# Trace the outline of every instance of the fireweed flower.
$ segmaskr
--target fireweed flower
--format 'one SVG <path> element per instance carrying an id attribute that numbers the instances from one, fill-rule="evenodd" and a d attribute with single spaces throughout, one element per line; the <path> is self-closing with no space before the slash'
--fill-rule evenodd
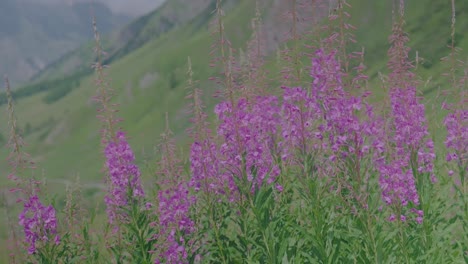
<path id="1" fill-rule="evenodd" d="M 340 63 L 336 58 L 336 51 L 326 52 L 318 48 L 312 61 L 310 75 L 313 79 L 309 92 L 301 88 L 290 88 L 284 87 L 282 117 L 283 136 L 285 152 L 284 156 L 291 155 L 290 149 L 300 149 L 304 152 L 318 151 L 326 156 L 326 165 L 321 165 L 321 170 L 326 170 L 328 175 L 336 168 L 336 160 L 346 159 L 351 155 L 355 155 L 355 162 L 359 162 L 370 149 L 365 143 L 365 138 L 373 133 L 375 129 L 375 123 L 372 109 L 368 104 L 364 109 L 362 99 L 366 94 L 361 97 L 352 96 L 344 90 Z M 359 113 L 365 109 L 365 114 Z M 367 115 L 367 120 L 361 119 Z"/>
<path id="2" fill-rule="evenodd" d="M 190 196 L 188 187 L 186 182 L 181 181 L 174 186 L 169 187 L 169 188 L 158 193 L 159 203 L 159 225 L 161 229 L 159 235 L 158 233 L 157 238 L 164 239 L 164 243 L 159 243 L 156 247 L 162 249 L 159 257 L 165 260 L 165 263 L 188 263 L 187 258 L 188 254 L 184 246 L 185 242 L 182 235 L 192 233 L 194 229 L 194 223 L 189 217 L 189 212 L 191 205 L 195 203 L 193 196 Z M 156 260 L 155 263 L 161 263 L 160 260 Z"/>
<path id="3" fill-rule="evenodd" d="M 391 101 L 394 126 L 395 126 L 394 137 L 397 156 L 404 156 L 413 153 L 417 153 L 418 172 L 428 172 L 432 173 L 433 169 L 433 161 L 435 158 L 434 149 L 434 145 L 432 141 L 429 137 L 429 132 L 428 132 L 424 106 L 419 100 L 416 95 L 416 87 L 410 87 L 404 90 L 397 88 L 391 92 Z"/>
<path id="4" fill-rule="evenodd" d="M 419 197 L 417 191 L 414 177 L 412 173 L 411 169 L 408 168 L 409 165 L 407 161 L 403 160 L 393 160 L 393 162 L 387 165 L 382 165 L 378 168 L 380 173 L 380 178 L 379 182 L 382 192 L 382 197 L 384 201 L 387 205 L 397 204 L 399 203 L 404 206 L 407 206 L 410 201 L 417 206 L 419 203 Z"/>
<path id="5" fill-rule="evenodd" d="M 346 98 L 342 83 L 341 68 L 339 63 L 335 58 L 335 52 L 325 53 L 322 49 L 318 49 L 312 61 L 312 65 L 310 75 L 313 79 L 309 94 L 305 89 L 299 88 L 283 88 L 284 92 L 283 115 L 284 120 L 289 123 L 284 124 L 283 138 L 288 139 L 297 147 L 298 141 L 302 141 L 302 147 L 304 151 L 308 151 L 306 144 L 307 139 L 318 139 L 323 145 L 313 147 L 329 148 L 329 145 L 324 141 L 327 134 L 333 129 L 330 125 L 340 118 L 346 118 L 343 111 L 343 107 L 347 107 L 348 103 L 342 101 Z M 312 127 L 313 122 L 318 123 L 318 121 L 324 121 L 317 125 Z"/>
<path id="6" fill-rule="evenodd" d="M 338 158 L 345 158 L 351 154 L 355 154 L 358 158 L 362 158 L 369 148 L 363 144 L 366 135 L 370 135 L 373 128 L 372 115 L 372 109 L 366 107 L 366 113 L 370 121 L 362 121 L 357 113 L 363 109 L 362 98 L 352 96 L 345 92 L 343 85 L 341 67 L 335 56 L 337 51 L 326 53 L 321 49 L 318 49 L 312 61 L 312 65 L 310 75 L 314 79 L 311 89 L 311 99 L 319 113 L 322 123 L 318 128 L 317 135 L 322 138 L 327 135 L 328 144 L 323 146 L 330 148 L 334 156 L 338 156 Z"/>
<path id="7" fill-rule="evenodd" d="M 108 193 L 105 197 L 105 202 L 107 206 L 107 212 L 111 225 L 115 221 L 117 217 L 123 217 L 122 212 L 117 211 L 119 207 L 127 206 L 129 202 L 129 193 L 133 198 L 143 197 L 145 195 L 141 185 L 139 168 L 134 163 L 135 157 L 131 148 L 126 140 L 124 132 L 120 131 L 116 133 L 115 141 L 110 141 L 105 149 L 106 163 L 109 174 Z"/>
<path id="8" fill-rule="evenodd" d="M 312 131 L 312 125 L 317 116 L 321 111 L 307 94 L 307 91 L 299 87 L 283 87 L 283 102 L 281 111 L 282 113 L 281 123 L 282 131 L 282 141 L 280 145 L 282 152 L 282 159 L 289 159 L 296 149 L 299 149 L 303 151 L 309 151 L 308 143 L 312 137 L 316 137 L 319 141 L 323 139 L 320 132 L 313 134 Z"/>
<path id="9" fill-rule="evenodd" d="M 456 109 L 452 113 L 448 114 L 444 120 L 444 124 L 447 130 L 447 136 L 445 142 L 446 147 L 449 151 L 447 154 L 446 160 L 449 162 L 456 162 L 462 170 L 464 165 L 466 171 L 468 171 L 468 110 L 464 109 Z"/>
<path id="10" fill-rule="evenodd" d="M 161 146 L 162 159 L 159 163 L 161 169 L 157 171 L 158 183 L 161 189 L 158 192 L 158 221 L 150 224 L 159 226 L 159 231 L 153 236 L 154 240 L 159 242 L 155 246 L 156 250 L 152 252 L 158 256 L 154 263 L 187 263 L 188 252 L 185 246 L 185 237 L 194 231 L 194 224 L 190 217 L 190 207 L 196 203 L 196 197 L 190 194 L 189 189 L 191 183 L 184 179 L 183 174 L 183 168 L 177 154 L 175 152 L 175 144 L 167 121 L 166 126 L 166 131 L 161 135 L 162 139 Z"/>
<path id="11" fill-rule="evenodd" d="M 225 178 L 225 174 L 220 173 L 221 169 L 219 161 L 219 151 L 217 146 L 211 139 L 206 139 L 199 142 L 197 140 L 192 144 L 190 154 L 190 162 L 191 174 L 192 176 L 189 185 L 197 192 L 201 191 L 218 194 L 224 194 L 225 186 L 229 179 Z"/>
<path id="12" fill-rule="evenodd" d="M 311 69 L 310 74 L 313 79 L 311 93 L 313 98 L 318 102 L 322 102 L 325 106 L 338 97 L 344 97 L 345 93 L 343 87 L 342 78 L 341 67 L 339 63 L 335 57 L 336 51 L 332 51 L 327 54 L 321 49 L 319 49 L 315 52 L 315 56 L 312 60 L 312 65 Z"/>
<path id="13" fill-rule="evenodd" d="M 56 211 L 51 205 L 46 207 L 40 201 L 37 195 L 33 195 L 24 204 L 24 209 L 19 216 L 19 224 L 24 227 L 25 238 L 25 242 L 29 245 L 28 250 L 29 255 L 37 252 L 38 243 L 50 243 L 52 238 L 54 243 L 58 245 L 60 242 L 60 238 L 57 233 L 57 226 Z"/>
<path id="14" fill-rule="evenodd" d="M 390 115 L 392 122 L 386 136 L 386 140 L 392 148 L 387 151 L 391 154 L 386 158 L 382 158 L 377 161 L 376 165 L 380 173 L 379 183 L 382 191 L 382 197 L 387 205 L 396 205 L 406 207 L 411 203 L 414 205 L 419 205 L 419 198 L 417 190 L 417 183 L 413 171 L 420 173 L 429 173 L 432 181 L 436 181 L 433 171 L 433 162 L 435 158 L 434 149 L 434 145 L 429 136 L 424 110 L 424 105 L 420 103 L 416 95 L 416 89 L 413 87 L 408 87 L 404 89 L 398 88 L 393 88 L 390 93 L 392 110 Z M 418 212 L 416 222 L 422 222 L 422 212 Z"/>
<path id="15" fill-rule="evenodd" d="M 234 109 L 228 102 L 223 102 L 217 105 L 215 111 L 220 121 L 218 129 L 218 135 L 222 137 L 225 141 L 221 144 L 220 151 L 223 157 L 221 163 L 229 177 L 242 177 L 244 172 L 246 173 L 247 181 L 252 183 L 252 191 L 262 185 L 265 180 L 270 185 L 280 173 L 278 165 L 275 164 L 274 157 L 278 154 L 276 150 L 276 141 L 278 127 L 280 123 L 280 110 L 277 97 L 273 96 L 258 96 L 250 102 L 243 98 L 239 99 Z M 237 188 L 233 183 L 235 182 L 230 182 L 230 189 L 234 192 Z"/>

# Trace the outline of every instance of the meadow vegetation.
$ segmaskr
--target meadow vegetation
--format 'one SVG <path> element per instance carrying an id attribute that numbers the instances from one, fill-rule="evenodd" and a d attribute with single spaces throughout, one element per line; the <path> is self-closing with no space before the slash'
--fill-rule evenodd
<path id="1" fill-rule="evenodd" d="M 466 95 L 468 68 L 462 51 L 457 45 L 457 7 L 454 0 L 447 12 L 449 33 L 445 56 L 438 67 L 445 87 L 429 100 L 427 84 L 417 71 L 418 67 L 434 67 L 418 57 L 412 58 L 404 1 L 394 2 L 387 55 L 377 59 L 373 53 L 368 57 L 352 23 L 353 7 L 343 0 L 337 2 L 292 0 L 280 20 L 289 26 L 276 53 L 269 51 L 260 0 L 251 11 L 251 37 L 230 42 L 233 24 L 228 21 L 222 0 L 213 1 L 210 23 L 212 44 L 206 44 L 203 37 L 190 41 L 195 45 L 204 45 L 205 54 L 178 54 L 175 48 L 162 55 L 185 61 L 185 69 L 176 68 L 160 84 L 171 88 L 170 101 L 189 109 L 190 126 L 172 125 L 169 116 L 182 115 L 181 111 L 143 115 L 154 108 L 143 103 L 137 107 L 142 123 L 156 122 L 165 126 L 157 145 L 158 161 L 140 162 L 130 143 L 138 126 L 128 129 L 126 116 L 119 112 L 130 101 L 159 92 L 143 90 L 117 97 L 107 71 L 101 37 L 94 19 L 93 27 L 95 40 L 94 89 L 89 111 L 96 111 L 101 151 L 80 157 L 91 165 L 88 170 L 100 170 L 104 184 L 93 186 L 91 194 L 78 179 L 67 185 L 63 202 L 49 191 L 47 171 L 41 172 L 28 154 L 18 125 L 14 99 L 16 94 L 5 79 L 7 91 L 2 103 L 7 107 L 9 134 L 3 137 L 10 150 L 8 159 L 11 190 L 3 198 L 8 230 L 8 263 L 468 263 L 468 114 Z M 43 99 L 47 103 L 59 102 L 78 85 L 50 91 Z M 306 16 L 304 10 L 326 10 L 328 16 L 321 19 Z M 367 63 L 385 64 L 386 71 L 371 72 Z M 196 59 L 210 56 L 209 70 L 202 68 Z M 170 33 L 156 42 L 163 46 L 171 44 L 172 37 Z M 213 73 L 209 80 L 196 80 L 197 72 Z M 125 70 L 125 63 L 135 58 L 125 57 L 115 66 Z M 195 25 L 190 25 L 177 33 L 190 35 Z M 185 102 L 181 100 L 181 78 L 185 79 Z M 145 46 L 135 55 L 140 59 L 151 46 Z M 177 136 L 172 130 L 186 130 L 186 137 Z M 212 95 L 218 99 L 214 106 L 207 98 Z M 167 68 L 180 62 L 167 60 Z M 189 147 L 179 149 L 178 139 Z M 154 148 L 153 142 L 145 142 L 148 149 Z M 164 104 L 155 97 L 152 104 Z M 99 156 L 103 162 L 96 166 L 95 161 Z M 237 48 L 245 40 L 244 49 Z M 70 151 L 81 143 L 75 142 Z"/>

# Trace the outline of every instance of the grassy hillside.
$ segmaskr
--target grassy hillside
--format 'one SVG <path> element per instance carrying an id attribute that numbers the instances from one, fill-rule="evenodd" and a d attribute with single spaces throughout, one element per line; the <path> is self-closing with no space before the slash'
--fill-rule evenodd
<path id="1" fill-rule="evenodd" d="M 108 55 L 105 60 L 106 65 L 114 61 L 141 47 L 146 43 L 158 38 L 163 34 L 193 19 L 206 9 L 210 2 L 205 0 L 190 1 L 190 4 L 184 4 L 180 1 L 167 1 L 163 5 L 152 12 L 133 21 L 119 30 L 109 35 L 104 35 L 102 44 L 105 50 Z M 90 72 L 89 62 L 93 60 L 94 55 L 92 42 L 67 54 L 46 68 L 36 76 L 35 80 L 45 80 L 49 79 L 60 78 L 64 75 L 74 75 L 77 71 L 82 72 Z M 99 17 L 97 17 L 99 25 Z"/>
<path id="2" fill-rule="evenodd" d="M 43 3 L 5 0 L 0 3 L 0 57 L 2 61 L 0 68 L 0 75 L 9 75 L 13 84 L 23 83 L 29 80 L 42 70 L 50 63 L 83 44 L 83 43 L 92 38 L 92 32 L 89 27 L 89 19 L 91 7 L 99 18 L 102 31 L 107 33 L 120 27 L 129 21 L 129 17 L 113 14 L 109 8 L 102 4 L 78 3 L 71 5 L 67 3 L 47 4 Z"/>
<path id="3" fill-rule="evenodd" d="M 120 112 L 125 121 L 121 124 L 130 132 L 139 160 L 146 155 L 154 157 L 153 149 L 143 149 L 144 143 L 149 141 L 155 144 L 162 129 L 165 112 L 169 111 L 174 131 L 182 131 L 188 122 L 183 107 L 185 93 L 185 74 L 187 57 L 191 56 L 194 62 L 195 78 L 205 80 L 210 73 L 200 71 L 207 68 L 207 57 L 211 41 L 206 25 L 206 16 L 200 16 L 188 24 L 168 33 L 136 50 L 111 64 L 108 77 L 117 93 L 116 100 L 120 105 Z M 92 74 L 80 80 L 78 86 L 58 101 L 49 104 L 43 100 L 51 90 L 23 98 L 17 102 L 17 114 L 21 128 L 29 127 L 26 139 L 29 145 L 28 150 L 47 172 L 47 177 L 51 179 L 71 179 L 79 172 L 83 181 L 101 182 L 99 170 L 101 165 L 99 149 L 99 126 L 96 117 L 96 110 L 91 99 L 95 94 Z M 247 38 L 249 16 L 253 17 L 253 10 L 249 1 L 242 1 L 227 19 L 227 32 L 241 32 L 244 37 L 237 39 L 239 43 Z M 2 135 L 6 135 L 6 123 L 1 126 Z M 2 157 L 6 157 L 7 150 L 2 148 Z M 1 168 L 6 171 L 6 164 L 3 160 Z M 201 28 L 196 25 L 205 22 L 205 27 Z M 198 24 L 198 20 L 205 20 Z"/>
<path id="4" fill-rule="evenodd" d="M 207 79 L 216 74 L 209 66 L 212 38 L 208 28 L 213 2 L 200 0 L 201 9 L 195 15 L 183 20 L 176 20 L 184 14 L 157 11 L 131 24 L 126 30 L 134 35 L 118 43 L 110 43 L 111 37 L 105 44 L 110 50 L 108 77 L 116 93 L 115 102 L 119 104 L 120 115 L 124 120 L 120 124 L 127 131 L 138 161 L 140 165 L 153 164 L 158 152 L 157 146 L 159 137 L 164 128 L 165 113 L 169 113 L 170 125 L 184 148 L 184 130 L 189 126 L 185 106 L 187 57 L 192 59 L 195 79 L 200 80 L 199 85 L 204 91 L 206 103 L 211 106 L 217 101 L 210 96 L 217 87 Z M 85 194 L 91 196 L 98 192 L 103 178 L 100 172 L 103 162 L 99 148 L 99 123 L 96 117 L 96 107 L 92 100 L 95 93 L 94 76 L 81 65 L 91 64 L 92 45 L 88 44 L 62 60 L 43 73 L 42 81 L 14 92 L 25 95 L 16 101 L 16 114 L 28 145 L 26 150 L 39 165 L 38 176 L 43 174 L 50 182 L 49 187 L 63 193 L 63 184 L 79 175 L 87 187 Z M 446 88 L 441 74 L 447 70 L 439 60 L 448 54 L 447 44 L 450 36 L 451 9 L 449 3 L 441 0 L 435 1 L 424 0 L 417 3 L 409 1 L 406 10 L 406 30 L 410 35 L 411 57 L 416 58 L 416 50 L 418 55 L 417 72 L 422 81 L 421 90 L 426 96 L 429 116 L 438 120 L 442 117 L 438 111 L 441 100 L 438 91 Z M 368 87 L 374 92 L 379 100 L 382 90 L 378 81 L 378 72 L 385 72 L 387 60 L 386 52 L 389 46 L 387 39 L 391 31 L 391 4 L 383 1 L 353 0 L 351 12 L 353 24 L 357 27 L 356 38 L 358 42 L 349 49 L 361 50 L 364 45 L 366 52 L 367 74 L 372 77 Z M 245 43 L 250 35 L 250 20 L 255 14 L 255 2 L 250 0 L 231 1 L 225 20 L 227 34 L 232 41 L 235 48 L 245 48 Z M 468 40 L 460 33 L 468 31 L 468 3 L 458 0 L 456 45 L 468 52 Z M 0 150 L 0 174 L 4 175 L 9 171 L 5 160 L 9 150 L 5 147 Z M 46 77 L 57 77 L 66 73 L 65 65 L 72 64 L 73 58 L 82 58 L 72 68 L 70 77 L 45 81 Z M 0 142 L 5 145 L 8 135 L 8 125 L 6 121 L 0 123 Z M 160 10 L 179 10 L 181 2 L 174 0 L 166 3 Z M 278 7 L 272 4 L 263 15 L 268 18 Z M 7 121 L 6 108 L 3 104 L 0 113 Z M 277 66 L 270 66 L 271 75 L 278 71 Z M 436 140 L 440 141 L 444 133 L 439 133 Z M 145 174 L 146 180 L 153 175 Z M 5 176 L 0 182 L 6 183 Z"/>
<path id="5" fill-rule="evenodd" d="M 107 73 L 117 94 L 115 99 L 120 105 L 120 113 L 124 120 L 121 124 L 129 133 L 135 153 L 141 165 L 146 161 L 154 165 L 155 149 L 147 146 L 149 141 L 151 145 L 156 146 L 164 126 L 164 117 L 166 112 L 170 113 L 172 128 L 176 131 L 182 131 L 187 125 L 188 119 L 183 108 L 185 93 L 186 60 L 191 55 L 195 69 L 207 69 L 209 48 L 211 43 L 210 34 L 207 30 L 207 16 L 211 10 L 207 9 L 201 16 L 194 18 L 190 24 L 181 25 L 175 30 L 164 34 L 111 64 Z M 56 190 L 59 196 L 58 201 L 62 201 L 66 183 L 79 176 L 85 187 L 83 192 L 87 198 L 97 195 L 99 201 L 103 198 L 100 184 L 104 181 L 100 172 L 103 162 L 99 146 L 99 124 L 96 118 L 96 108 L 91 98 L 95 95 L 94 75 L 85 73 L 85 77 L 79 76 L 73 81 L 80 83 L 59 100 L 48 104 L 45 99 L 55 88 L 39 82 L 40 91 L 17 100 L 16 111 L 20 128 L 26 132 L 25 140 L 28 144 L 26 151 L 32 154 L 32 158 L 46 171 L 49 188 Z M 253 9 L 250 1 L 243 1 L 228 18 L 228 32 L 244 32 L 238 42 L 245 40 L 248 35 L 249 18 L 253 16 Z M 9 150 L 5 147 L 0 149 L 0 173 L 5 176 L 9 169 L 6 160 Z M 7 122 L 0 124 L 3 145 L 7 142 Z M 211 73 L 196 70 L 195 78 L 206 80 Z M 2 193 L 7 188 L 4 184 L 11 184 L 4 176 L 2 180 Z M 6 105 L 2 105 L 1 114 L 7 120 Z M 5 237 L 3 225 L 0 229 L 1 237 Z M 153 175 L 146 174 L 147 179 Z M 37 173 L 42 173 L 40 168 Z M 15 93 L 21 93 L 21 89 Z"/>
<path id="6" fill-rule="evenodd" d="M 183 109 L 186 63 L 188 55 L 192 59 L 196 79 L 202 80 L 200 84 L 206 91 L 207 99 L 213 102 L 208 95 L 213 88 L 211 83 L 206 81 L 212 73 L 208 67 L 211 38 L 207 27 L 209 9 L 189 22 L 182 24 L 152 40 L 131 52 L 123 50 L 121 58 L 111 62 L 108 76 L 117 93 L 116 100 L 120 105 L 121 116 L 125 119 L 122 124 L 132 137 L 131 142 L 135 147 L 139 160 L 153 157 L 154 151 L 143 146 L 149 142 L 157 143 L 157 138 L 162 130 L 164 114 L 169 113 L 173 130 L 180 132 L 187 126 L 187 118 Z M 73 83 L 70 79 L 63 81 L 73 87 L 66 96 L 50 103 L 46 99 L 54 90 L 54 85 L 47 86 L 46 91 L 18 100 L 17 115 L 29 145 L 28 150 L 45 170 L 48 178 L 68 179 L 79 173 L 84 181 L 100 181 L 100 155 L 97 150 L 98 142 L 98 123 L 95 117 L 95 108 L 91 100 L 95 90 L 92 75 L 77 75 Z M 441 0 L 434 4 L 421 6 L 410 2 L 407 8 L 407 27 L 411 40 L 410 45 L 413 49 L 412 56 L 417 50 L 422 63 L 417 69 L 423 80 L 433 79 L 423 90 L 433 98 L 440 85 L 440 75 L 445 69 L 438 61 L 450 51 L 446 47 L 450 32 L 450 6 Z M 391 27 L 391 6 L 383 2 L 365 1 L 352 1 L 352 15 L 354 23 L 358 28 L 356 34 L 358 42 L 356 46 L 364 45 L 366 49 L 366 60 L 369 75 L 375 79 L 378 72 L 384 70 L 386 63 L 387 38 Z M 226 28 L 236 47 L 241 47 L 249 35 L 249 20 L 255 15 L 252 1 L 239 1 L 226 17 Z M 460 33 L 468 28 L 468 21 L 462 18 L 468 9 L 468 5 L 463 2 L 458 7 L 459 17 L 457 27 Z M 468 47 L 468 42 L 458 34 L 458 47 Z M 2 137 L 6 138 L 7 128 L 5 122 L 0 125 Z M 151 39 L 152 33 L 141 33 L 140 39 Z M 147 21 L 156 20 L 162 14 L 155 12 Z M 372 90 L 379 90 L 378 83 L 372 83 Z M 139 30 L 142 32 L 151 31 L 147 25 Z M 1 155 L 5 158 L 7 150 L 3 147 Z M 6 165 L 3 161 L 1 172 L 6 172 Z M 1 113 L 6 116 L 4 108 Z"/>

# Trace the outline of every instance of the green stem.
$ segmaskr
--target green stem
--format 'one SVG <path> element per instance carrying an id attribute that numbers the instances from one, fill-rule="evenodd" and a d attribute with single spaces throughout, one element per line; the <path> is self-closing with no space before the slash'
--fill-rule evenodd
<path id="1" fill-rule="evenodd" d="M 275 263 L 275 254 L 272 254 L 272 251 L 269 246 L 268 240 L 266 237 L 266 231 L 263 225 L 262 224 L 261 214 L 258 212 L 258 208 L 254 205 L 252 197 L 249 194 L 250 199 L 249 200 L 251 208 L 253 211 L 257 220 L 258 227 L 260 228 L 260 232 L 262 236 L 264 245 L 266 249 L 268 255 L 267 258 L 269 259 L 269 263 Z M 263 190 L 258 190 L 259 192 Z"/>
<path id="2" fill-rule="evenodd" d="M 410 262 L 406 246 L 406 236 L 405 236 L 403 224 L 401 220 L 401 214 L 399 211 L 398 215 L 398 219 L 395 220 L 398 221 L 399 235 L 399 241 L 400 247 L 402 251 L 405 262 L 403 263 L 410 263 Z"/>
<path id="3" fill-rule="evenodd" d="M 378 253 L 376 240 L 374 234 L 372 230 L 373 230 L 371 226 L 372 220 L 372 218 L 368 211 L 366 211 L 366 229 L 370 239 L 374 257 L 374 261 L 376 264 L 380 263 Z"/>
<path id="4" fill-rule="evenodd" d="M 220 253 L 220 257 L 222 258 L 222 263 L 228 263 L 225 256 L 224 251 L 224 249 L 221 242 L 220 241 L 220 236 L 218 227 L 216 223 L 218 223 L 217 222 L 214 216 L 213 206 L 209 206 L 209 210 L 211 218 L 211 222 L 210 226 L 212 226 L 214 230 L 216 242 L 216 244 Z"/>

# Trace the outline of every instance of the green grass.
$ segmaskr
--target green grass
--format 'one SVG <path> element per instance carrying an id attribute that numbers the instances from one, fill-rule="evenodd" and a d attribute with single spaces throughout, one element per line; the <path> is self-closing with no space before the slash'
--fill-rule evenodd
<path id="1" fill-rule="evenodd" d="M 214 72 L 207 67 L 208 63 L 211 40 L 207 27 L 206 13 L 185 26 L 180 26 L 139 48 L 111 64 L 108 72 L 108 76 L 116 93 L 116 102 L 120 103 L 120 114 L 124 120 L 122 125 L 131 137 L 131 141 L 139 159 L 144 148 L 148 151 L 148 144 L 156 144 L 159 135 L 163 129 L 165 112 L 169 113 L 172 129 L 179 135 L 187 126 L 187 118 L 184 114 L 185 74 L 187 56 L 191 57 L 195 74 L 206 94 L 211 94 L 214 86 L 206 80 Z M 81 79 L 78 75 L 79 85 L 57 101 L 49 103 L 44 102 L 44 98 L 52 92 L 38 93 L 17 101 L 16 110 L 20 126 L 23 130 L 28 125 L 33 132 L 26 136 L 27 149 L 46 171 L 47 178 L 68 178 L 79 173 L 84 181 L 100 181 L 99 167 L 102 162 L 98 149 L 99 139 L 95 108 L 90 102 L 95 90 L 92 75 Z M 407 29 L 411 34 L 411 45 L 426 62 L 416 70 L 423 80 L 433 79 L 426 89 L 431 91 L 427 100 L 434 100 L 436 94 L 434 90 L 441 86 L 439 77 L 445 68 L 437 61 L 450 51 L 445 47 L 450 34 L 450 6 L 440 1 L 432 5 L 424 5 L 409 3 L 407 9 Z M 366 47 L 366 61 L 369 75 L 374 78 L 369 87 L 380 97 L 380 87 L 375 77 L 378 71 L 385 72 L 387 40 L 391 24 L 391 6 L 387 3 L 371 1 L 352 1 L 352 23 L 358 27 L 356 34 L 358 42 L 355 48 L 362 45 Z M 249 21 L 253 14 L 253 4 L 249 1 L 243 1 L 226 16 L 226 29 L 235 47 L 242 46 L 249 35 Z M 468 28 L 468 22 L 460 16 L 468 11 L 468 4 L 461 3 L 459 8 L 458 33 Z M 157 73 L 157 79 L 145 89 L 138 88 L 139 82 L 145 74 Z M 7 121 L 0 124 L 0 131 L 5 139 L 8 132 Z M 458 43 L 460 47 L 468 46 L 467 39 L 461 39 Z M 2 160 L 0 172 L 5 173 L 7 169 L 6 163 Z M 0 156 L 4 160 L 8 150 L 2 149 Z M 128 97 L 128 87 L 132 87 L 131 91 L 132 97 Z M 0 113 L 6 117 L 4 106 Z M 442 116 L 436 115 L 438 121 Z M 49 136 L 48 142 L 43 141 Z"/>
<path id="2" fill-rule="evenodd" d="M 166 112 L 170 113 L 172 130 L 181 131 L 187 126 L 188 117 L 182 112 L 185 101 L 181 100 L 187 92 L 184 88 L 185 82 L 186 61 L 189 55 L 194 62 L 195 78 L 200 79 L 208 79 L 209 71 L 202 72 L 197 70 L 207 68 L 207 56 L 211 40 L 208 31 L 195 32 L 192 26 L 188 25 L 165 35 L 117 61 L 110 66 L 108 78 L 116 92 L 115 102 L 119 103 L 120 116 L 125 120 L 121 124 L 132 138 L 131 142 L 138 155 L 148 143 L 156 144 L 159 134 L 163 131 L 164 117 Z M 99 151 L 99 135 L 99 123 L 96 118 L 95 107 L 89 103 L 95 92 L 93 77 L 89 76 L 80 81 L 80 86 L 58 101 L 48 104 L 43 101 L 44 94 L 40 93 L 17 101 L 16 111 L 21 128 L 28 122 L 34 129 L 52 118 L 56 126 L 64 122 L 65 130 L 54 138 L 53 147 L 39 141 L 40 134 L 47 131 L 38 131 L 25 138 L 34 157 L 40 154 L 41 165 L 46 171 L 47 176 L 51 178 L 68 178 L 79 172 L 84 181 L 100 181 L 99 167 L 102 162 Z M 250 13 L 243 10 L 249 9 L 246 2 L 238 8 L 245 17 L 235 16 L 235 20 L 228 18 L 226 22 L 236 26 L 246 20 Z M 139 81 L 145 74 L 157 72 L 157 80 L 147 87 L 143 89 L 139 87 Z M 171 87 L 169 82 L 172 72 L 176 72 L 176 87 Z M 128 97 L 128 86 L 132 87 L 131 91 L 132 97 Z M 7 131 L 6 123 L 1 126 L 2 130 Z M 247 32 L 245 25 L 241 30 Z M 33 112 L 28 106 L 34 106 Z M 227 27 L 228 31 L 235 26 Z"/>
<path id="3" fill-rule="evenodd" d="M 208 67 L 210 47 L 212 40 L 207 25 L 207 13 L 203 13 L 190 22 L 179 26 L 112 62 L 108 71 L 108 77 L 116 93 L 115 102 L 119 103 L 119 116 L 125 120 L 120 124 L 128 134 L 130 141 L 140 165 L 146 162 L 153 163 L 158 153 L 153 146 L 157 146 L 160 134 L 164 129 L 165 112 L 169 113 L 171 129 L 176 133 L 182 148 L 186 147 L 187 139 L 183 132 L 188 126 L 188 118 L 185 112 L 186 80 L 185 76 L 187 57 L 191 57 L 195 74 L 194 78 L 200 81 L 199 86 L 204 90 L 208 113 L 216 100 L 210 97 L 215 88 L 212 82 L 207 81 L 208 77 L 218 74 Z M 44 99 L 51 91 L 36 93 L 18 100 L 15 109 L 20 126 L 23 130 L 29 123 L 30 131 L 25 138 L 28 145 L 26 149 L 39 164 L 38 175 L 43 168 L 46 177 L 52 180 L 70 180 L 79 175 L 83 183 L 101 183 L 103 179 L 101 171 L 103 160 L 100 150 L 99 123 L 96 117 L 96 106 L 91 100 L 95 93 L 94 76 L 88 75 L 84 77 L 78 76 L 75 81 L 79 81 L 79 85 L 57 100 L 47 103 Z M 415 50 L 424 60 L 423 64 L 418 66 L 417 72 L 424 82 L 433 79 L 427 86 L 423 86 L 421 91 L 425 93 L 429 118 L 439 124 L 445 113 L 438 111 L 442 98 L 437 96 L 437 90 L 449 88 L 440 76 L 447 69 L 440 62 L 440 58 L 445 56 L 450 52 L 446 46 L 450 36 L 451 5 L 446 1 L 408 1 L 406 12 L 407 30 L 410 34 L 411 57 L 415 58 Z M 356 34 L 358 43 L 349 49 L 360 50 L 361 45 L 366 47 L 366 58 L 367 72 L 371 78 L 369 87 L 376 95 L 376 100 L 380 100 L 383 95 L 377 76 L 378 72 L 385 72 L 387 60 L 386 52 L 389 46 L 387 39 L 391 29 L 391 5 L 385 1 L 354 0 L 349 2 L 353 5 L 352 14 L 352 23 L 359 28 Z M 227 34 L 232 38 L 234 47 L 246 48 L 244 44 L 250 35 L 249 26 L 255 10 L 253 1 L 243 0 L 228 12 L 225 20 Z M 461 32 L 468 31 L 468 19 L 464 18 L 468 11 L 468 1 L 457 1 L 458 18 L 457 23 L 457 46 L 468 51 L 468 39 L 462 37 Z M 0 148 L 0 173 L 5 176 L 9 169 L 5 160 L 8 154 L 8 148 Z M 6 122 L 0 122 L 0 133 L 6 141 L 8 133 L 6 108 L 4 104 L 0 112 Z M 156 78 L 144 88 L 139 87 L 144 75 L 156 73 Z M 443 139 L 443 130 L 433 124 L 431 128 L 439 145 Z M 65 190 L 55 183 L 53 192 L 61 196 Z M 145 180 L 150 181 L 153 175 L 147 174 Z M 8 184 L 4 176 L 0 182 Z M 150 30 L 143 34 L 151 34 Z"/>

